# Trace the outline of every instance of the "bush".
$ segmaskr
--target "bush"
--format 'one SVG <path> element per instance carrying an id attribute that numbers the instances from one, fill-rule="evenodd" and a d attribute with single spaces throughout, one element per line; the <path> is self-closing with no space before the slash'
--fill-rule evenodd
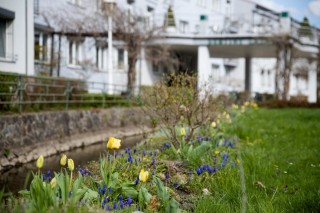
<path id="1" fill-rule="evenodd" d="M 2 93 L 0 96 L 0 102 L 10 102 L 15 94 L 16 90 L 17 92 L 17 87 L 19 79 L 19 78 L 15 73 L 1 72 L 0 73 L 0 93 Z M 3 111 L 7 111 L 11 109 L 11 108 L 10 104 L 0 104 L 0 110 Z M 7 94 L 2 94 L 5 93 Z"/>

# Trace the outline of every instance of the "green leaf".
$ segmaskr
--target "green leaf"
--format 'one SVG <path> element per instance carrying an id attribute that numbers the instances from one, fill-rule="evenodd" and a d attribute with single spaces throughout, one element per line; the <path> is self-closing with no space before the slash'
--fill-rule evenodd
<path id="1" fill-rule="evenodd" d="M 179 208 L 179 204 L 176 200 L 172 198 L 172 200 L 171 198 L 167 206 L 166 207 L 166 213 L 179 213 L 181 212 Z"/>
<path id="2" fill-rule="evenodd" d="M 164 202 L 167 202 L 169 198 L 169 195 L 167 190 L 164 186 L 161 180 L 155 176 L 153 176 L 153 179 L 155 183 L 156 184 L 158 197 Z"/>
<path id="3" fill-rule="evenodd" d="M 138 198 L 138 194 L 139 194 L 137 190 L 136 189 L 132 187 L 122 186 L 121 191 L 122 189 L 122 194 L 126 196 L 130 196 L 133 200 L 134 199 Z"/>
<path id="4" fill-rule="evenodd" d="M 85 196 L 84 194 L 83 200 L 92 201 L 92 200 L 96 200 L 100 197 L 99 196 L 98 192 L 92 190 L 87 188 L 86 191 Z"/>
<path id="5" fill-rule="evenodd" d="M 145 208 L 144 207 L 146 202 L 149 203 L 151 199 L 152 195 L 150 194 L 146 188 L 142 187 L 141 187 L 139 191 L 139 196 L 138 196 L 140 208 L 141 207 Z"/>

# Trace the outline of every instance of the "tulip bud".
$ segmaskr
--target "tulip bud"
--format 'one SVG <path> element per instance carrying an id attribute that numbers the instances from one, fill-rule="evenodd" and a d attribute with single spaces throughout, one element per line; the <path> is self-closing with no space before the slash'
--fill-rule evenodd
<path id="1" fill-rule="evenodd" d="M 63 166 L 65 166 L 67 162 L 67 157 L 64 153 L 61 157 L 60 161 L 60 165 Z"/>
<path id="2" fill-rule="evenodd" d="M 74 161 L 72 159 L 68 159 L 68 167 L 70 171 L 73 171 L 74 169 Z"/>
<path id="3" fill-rule="evenodd" d="M 44 159 L 43 155 L 40 155 L 36 163 L 37 168 L 41 169 L 43 167 Z"/>
<path id="4" fill-rule="evenodd" d="M 186 133 L 184 128 L 181 128 L 180 131 L 181 136 L 184 136 Z"/>
<path id="5" fill-rule="evenodd" d="M 56 186 L 57 184 L 55 176 L 50 182 L 51 188 L 57 187 Z"/>

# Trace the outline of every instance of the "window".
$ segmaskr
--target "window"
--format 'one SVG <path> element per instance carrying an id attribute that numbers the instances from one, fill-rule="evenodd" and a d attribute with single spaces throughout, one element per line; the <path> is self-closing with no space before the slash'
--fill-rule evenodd
<path id="1" fill-rule="evenodd" d="M 44 33 L 39 32 L 35 32 L 34 44 L 34 56 L 35 60 L 44 61 L 48 61 L 48 41 L 48 35 Z"/>
<path id="2" fill-rule="evenodd" d="M 68 61 L 70 65 L 80 65 L 80 64 L 82 57 L 82 42 L 73 40 L 69 41 L 69 61 Z"/>
<path id="3" fill-rule="evenodd" d="M 96 49 L 96 67 L 100 70 L 106 70 L 107 68 L 106 58 L 107 56 L 107 49 L 101 46 L 97 46 Z"/>
<path id="4" fill-rule="evenodd" d="M 119 69 L 123 69 L 124 67 L 124 49 L 118 49 L 118 67 Z"/>
<path id="5" fill-rule="evenodd" d="M 222 0 L 212 0 L 212 9 L 215 11 L 220 11 L 220 1 Z"/>
<path id="6" fill-rule="evenodd" d="M 205 7 L 206 5 L 206 0 L 197 0 L 197 4 L 200 6 Z"/>
<path id="7" fill-rule="evenodd" d="M 182 33 L 184 33 L 188 32 L 188 25 L 189 25 L 187 21 L 180 21 L 179 26 L 179 31 Z"/>
<path id="8" fill-rule="evenodd" d="M 159 64 L 157 64 L 153 62 L 152 64 L 152 68 L 153 72 L 158 73 L 160 72 L 160 68 Z"/>
<path id="9" fill-rule="evenodd" d="M 215 64 L 212 64 L 212 76 L 214 81 L 216 82 L 220 82 L 221 78 L 220 73 L 220 69 L 219 65 Z"/>
<path id="10" fill-rule="evenodd" d="M 0 19 L 0 57 L 1 57 L 5 58 L 6 54 L 6 21 Z"/>
<path id="11" fill-rule="evenodd" d="M 0 57 L 3 58 L 8 58 L 13 59 L 13 22 L 12 20 L 4 19 L 0 19 Z"/>
<path id="12" fill-rule="evenodd" d="M 70 3 L 71 1 L 71 3 L 76 5 L 81 6 L 81 2 L 82 4 L 81 0 L 69 0 Z"/>

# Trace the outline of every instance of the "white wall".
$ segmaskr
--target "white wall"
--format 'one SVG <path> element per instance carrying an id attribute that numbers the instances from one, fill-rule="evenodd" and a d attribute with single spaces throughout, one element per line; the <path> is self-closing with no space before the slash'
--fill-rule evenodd
<path id="1" fill-rule="evenodd" d="M 0 0 L 0 7 L 15 12 L 15 18 L 13 21 L 13 58 L 4 59 L 0 59 L 0 71 L 5 71 L 18 73 L 23 74 L 34 75 L 34 35 L 33 12 L 33 0 Z"/>

